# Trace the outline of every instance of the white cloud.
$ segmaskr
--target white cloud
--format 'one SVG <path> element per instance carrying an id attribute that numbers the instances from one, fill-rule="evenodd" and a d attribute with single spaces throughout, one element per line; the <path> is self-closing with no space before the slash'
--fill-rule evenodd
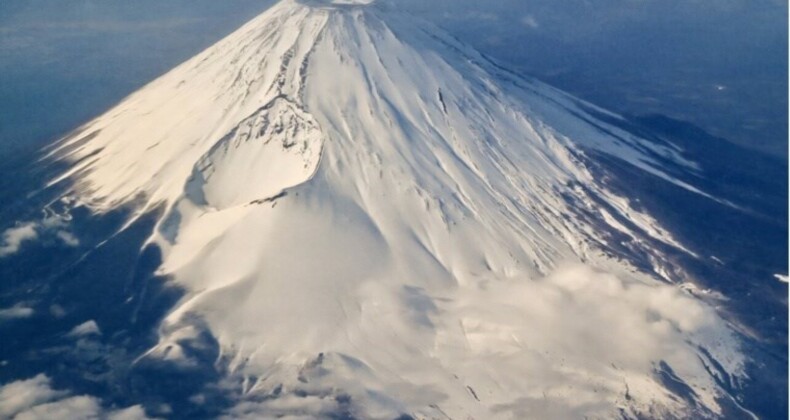
<path id="1" fill-rule="evenodd" d="M 101 331 L 95 321 L 91 320 L 72 328 L 68 335 L 72 337 L 79 337 L 91 335 L 101 335 Z"/>
<path id="2" fill-rule="evenodd" d="M 463 341 L 468 348 L 469 377 L 484 378 L 490 366 L 498 366 L 504 384 L 513 380 L 513 386 L 518 386 L 522 395 L 530 397 L 511 406 L 515 418 L 534 418 L 581 417 L 618 398 L 628 392 L 640 401 L 651 400 L 671 408 L 675 401 L 664 396 L 653 374 L 661 360 L 670 365 L 677 376 L 694 388 L 704 405 L 715 410 L 717 393 L 715 384 L 700 361 L 698 346 L 704 347 L 733 375 L 743 368 L 736 341 L 714 310 L 677 288 L 657 283 L 645 283 L 598 271 L 584 265 L 573 265 L 558 270 L 545 279 L 535 281 L 491 282 L 480 290 L 466 293 L 449 307 L 442 325 L 461 325 Z M 518 377 L 532 377 L 534 386 L 518 384 Z M 544 403 L 539 400 L 529 401 L 545 391 L 551 397 Z"/>
<path id="3" fill-rule="evenodd" d="M 0 242 L 0 258 L 10 256 L 19 252 L 23 243 L 37 240 L 43 235 L 48 234 L 52 235 L 65 245 L 71 247 L 75 247 L 79 245 L 79 239 L 72 233 L 67 230 L 68 223 L 70 220 L 70 215 L 60 215 L 47 211 L 43 219 L 39 221 L 18 222 L 16 227 L 7 229 L 2 235 L 2 242 Z"/>
<path id="4" fill-rule="evenodd" d="M 716 413 L 723 394 L 706 367 L 716 364 L 735 377 L 743 374 L 743 359 L 736 339 L 713 309 L 679 288 L 622 271 L 615 275 L 580 264 L 562 268 L 545 278 L 494 279 L 471 287 L 461 287 L 435 295 L 415 287 L 398 294 L 378 283 L 365 288 L 361 314 L 336 327 L 359 342 L 376 344 L 360 346 L 322 337 L 314 347 L 324 352 L 319 361 L 290 355 L 298 364 L 295 368 L 282 361 L 283 350 L 254 345 L 241 349 L 227 346 L 231 358 L 248 363 L 241 369 L 245 374 L 263 369 L 272 376 L 251 387 L 265 394 L 280 386 L 277 398 L 264 398 L 250 391 L 228 414 L 228 418 L 261 418 L 267 415 L 326 417 L 343 409 L 335 392 L 343 392 L 363 417 L 393 418 L 405 412 L 428 418 L 441 414 L 425 408 L 437 403 L 450 417 L 473 417 L 532 418 L 554 418 L 611 417 L 620 406 L 631 417 L 664 411 L 679 417 L 694 417 L 694 407 L 704 407 Z M 671 367 L 671 376 L 693 388 L 695 402 L 689 405 L 666 388 L 661 379 L 662 365 Z M 314 332 L 322 328 L 305 327 L 297 320 L 290 329 Z M 170 348 L 183 338 L 175 333 L 163 348 Z M 279 340 L 302 339 L 300 334 L 277 336 Z M 214 330 L 229 333 L 228 328 Z"/>
<path id="5" fill-rule="evenodd" d="M 4 309 L 0 309 L 0 320 L 6 320 L 28 318 L 34 315 L 34 311 L 32 308 L 26 307 L 22 305 L 17 305 L 10 308 Z"/>
<path id="6" fill-rule="evenodd" d="M 75 247 L 80 244 L 79 240 L 76 236 L 69 232 L 65 231 L 58 231 L 56 235 L 64 244 L 71 247 Z"/>
<path id="7" fill-rule="evenodd" d="M 64 396 L 68 393 L 61 391 L 56 391 L 51 388 L 49 378 L 42 374 L 31 379 L 13 382 L 0 388 L 0 418 L 11 418 L 24 411 L 30 408 Z"/>
<path id="8" fill-rule="evenodd" d="M 124 409 L 113 412 L 108 415 L 108 420 L 143 420 L 150 419 L 145 413 L 141 406 L 137 405 Z"/>
<path id="9" fill-rule="evenodd" d="M 532 15 L 526 15 L 521 19 L 521 23 L 530 28 L 535 29 L 539 28 L 539 23 L 536 18 Z"/>
<path id="10" fill-rule="evenodd" d="M 61 306 L 57 304 L 54 304 L 49 307 L 49 313 L 56 318 L 61 318 L 67 314 L 66 310 Z"/>
<path id="11" fill-rule="evenodd" d="M 31 379 L 16 381 L 0 387 L 0 418 L 19 420 L 77 419 L 137 420 L 149 419 L 140 405 L 119 410 L 102 408 L 102 400 L 88 395 L 74 396 L 68 391 L 53 389 L 51 379 L 42 373 Z"/>
<path id="12" fill-rule="evenodd" d="M 21 247 L 22 243 L 34 240 L 38 238 L 38 234 L 36 230 L 36 224 L 28 222 L 20 225 L 16 227 L 7 229 L 2 236 L 2 244 L 0 244 L 0 258 L 17 253 Z"/>
<path id="13" fill-rule="evenodd" d="M 84 396 L 66 398 L 52 402 L 38 405 L 28 408 L 16 414 L 13 418 L 15 420 L 35 420 L 58 419 L 97 419 L 102 410 L 96 398 Z"/>

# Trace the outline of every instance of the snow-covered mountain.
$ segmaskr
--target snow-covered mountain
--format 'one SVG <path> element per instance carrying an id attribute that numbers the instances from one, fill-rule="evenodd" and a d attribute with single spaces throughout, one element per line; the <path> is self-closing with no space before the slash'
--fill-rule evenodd
<path id="1" fill-rule="evenodd" d="M 685 281 L 666 260 L 663 249 L 691 254 L 670 232 L 628 199 L 610 190 L 591 168 L 594 154 L 620 160 L 701 196 L 709 196 L 675 175 L 699 171 L 671 145 L 647 141 L 605 121 L 621 118 L 539 83 L 511 73 L 439 30 L 382 4 L 361 0 L 284 0 L 222 41 L 137 92 L 54 147 L 47 158 L 67 163 L 70 169 L 51 183 L 69 186 L 70 203 L 85 204 L 98 214 L 129 207 L 137 217 L 159 210 L 162 215 L 148 243 L 161 248 L 164 260 L 156 272 L 187 292 L 160 325 L 159 343 L 137 361 L 158 360 L 187 369 L 206 363 L 227 367 L 226 387 L 238 387 L 240 398 L 227 414 L 232 417 L 294 415 L 375 418 L 575 418 L 720 416 L 739 407 L 727 388 L 746 374 L 737 337 L 714 309 L 673 283 Z M 208 334 L 218 342 L 222 354 L 214 361 L 196 357 Z"/>

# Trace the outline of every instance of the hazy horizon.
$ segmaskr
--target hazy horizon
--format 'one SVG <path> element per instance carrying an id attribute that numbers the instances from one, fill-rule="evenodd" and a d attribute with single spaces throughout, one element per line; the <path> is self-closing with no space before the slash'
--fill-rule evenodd
<path id="1" fill-rule="evenodd" d="M 725 139 L 787 159 L 787 2 L 766 0 L 694 1 L 575 0 L 570 2 L 499 0 L 489 2 L 388 0 L 400 8 L 431 21 L 517 71 L 534 76 L 564 90 L 617 112 L 641 115 L 659 113 L 691 122 Z M 208 0 L 159 2 L 148 0 L 136 2 L 81 0 L 67 2 L 10 0 L 0 4 L 0 97 L 4 98 L 0 115 L 0 140 L 8 149 L 45 144 L 90 119 L 141 86 L 210 45 L 268 7 L 274 1 L 234 0 L 220 3 Z"/>

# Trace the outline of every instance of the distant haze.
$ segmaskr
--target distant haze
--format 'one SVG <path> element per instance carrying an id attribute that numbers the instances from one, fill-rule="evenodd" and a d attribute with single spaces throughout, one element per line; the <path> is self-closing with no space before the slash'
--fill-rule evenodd
<path id="1" fill-rule="evenodd" d="M 523 73 L 530 74 L 591 101 L 621 113 L 660 113 L 695 123 L 711 133 L 787 159 L 787 2 L 779 0 L 571 0 L 560 2 L 545 0 L 388 0 L 397 6 L 434 22 L 498 60 Z M 208 46 L 274 3 L 270 0 L 123 1 L 119 0 L 5 0 L 0 7 L 0 153 L 38 146 L 70 130 L 109 107 L 129 93 Z"/>

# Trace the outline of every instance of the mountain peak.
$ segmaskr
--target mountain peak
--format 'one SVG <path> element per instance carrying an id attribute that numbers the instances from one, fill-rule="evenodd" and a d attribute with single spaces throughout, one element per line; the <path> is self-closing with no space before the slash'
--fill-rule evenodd
<path id="1" fill-rule="evenodd" d="M 514 75 L 439 30 L 394 13 L 371 20 L 314 11 L 318 8 L 362 7 L 370 1 L 298 1 L 306 8 L 274 7 L 222 41 L 137 92 L 63 142 L 52 155 L 72 165 L 61 179 L 73 183 L 72 193 L 98 213 L 134 205 L 139 215 L 157 210 L 164 212 L 149 242 L 163 249 L 163 262 L 158 272 L 188 292 L 162 324 L 160 342 L 147 355 L 190 365 L 188 343 L 205 332 L 217 338 L 228 371 L 245 379 L 244 394 L 260 392 L 266 404 L 280 393 L 339 401 L 351 398 L 360 417 L 394 418 L 403 413 L 427 417 L 567 417 L 620 415 L 625 405 L 631 414 L 666 412 L 680 416 L 718 412 L 723 390 L 707 366 L 722 366 L 737 374 L 742 361 L 730 331 L 710 308 L 656 280 L 669 280 L 658 245 L 688 252 L 652 218 L 607 188 L 591 171 L 588 154 L 606 155 L 691 190 L 671 173 L 696 170 L 670 146 L 656 145 L 608 124 L 597 117 L 620 118 L 540 83 Z M 670 378 L 691 390 L 680 399 L 658 379 L 657 366 L 671 366 Z M 606 332 L 618 330 L 635 341 L 613 340 Z M 546 328 L 567 331 L 556 339 L 539 333 Z"/>

